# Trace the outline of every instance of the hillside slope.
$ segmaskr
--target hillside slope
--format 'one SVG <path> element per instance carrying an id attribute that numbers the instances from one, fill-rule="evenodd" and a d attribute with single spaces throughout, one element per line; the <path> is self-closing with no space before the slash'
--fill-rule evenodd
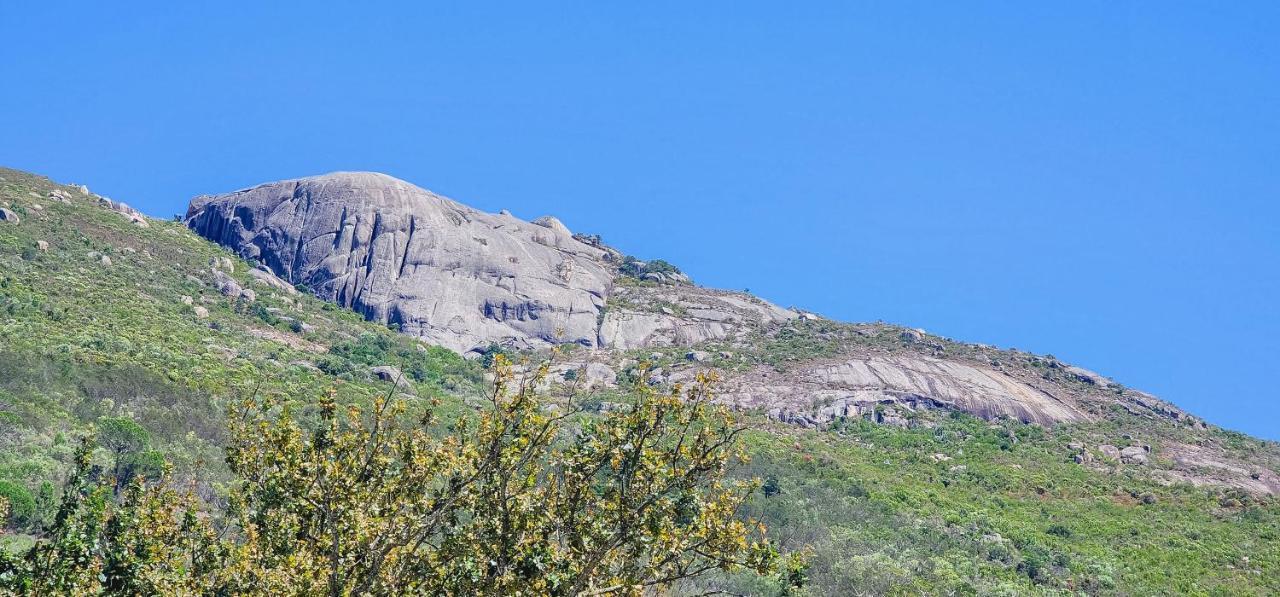
<path id="1" fill-rule="evenodd" d="M 948 411 L 961 411 L 989 420 L 1008 419 L 1045 425 L 1106 421 L 1121 412 L 1183 428 L 1192 437 L 1208 428 L 1203 421 L 1149 394 L 1120 386 L 1102 375 L 1043 356 L 954 341 L 915 330 L 877 324 L 845 324 L 797 310 L 780 308 L 750 294 L 696 287 L 670 263 L 637 261 L 591 235 L 573 235 L 553 217 L 526 222 L 507 213 L 487 214 L 389 176 L 375 173 L 338 173 L 261 185 L 228 194 L 196 197 L 187 212 L 186 224 L 198 233 L 268 267 L 283 278 L 415 336 L 462 351 L 478 351 L 493 343 L 521 349 L 565 342 L 598 349 L 570 367 L 591 361 L 601 366 L 604 386 L 644 361 L 658 368 L 648 374 L 654 384 L 689 381 L 698 370 L 714 369 L 725 379 L 721 400 L 741 410 L 763 412 L 773 419 L 814 428 L 865 418 L 896 426 L 931 425 Z M 1213 447 L 1153 446 L 1139 438 L 1084 446 L 1088 460 L 1110 458 L 1135 466 L 1164 458 L 1174 462 L 1171 478 L 1231 485 L 1262 493 L 1280 493 L 1280 479 L 1270 467 L 1237 462 Z"/>
<path id="2" fill-rule="evenodd" d="M 1280 447 L 1214 427 L 1151 398 L 1046 357 L 965 344 L 884 324 L 844 324 L 769 306 L 748 296 L 687 285 L 669 271 L 653 277 L 619 260 L 604 300 L 605 320 L 644 331 L 643 342 L 600 350 L 582 346 L 555 368 L 560 379 L 590 378 L 599 409 L 625 400 L 625 383 L 644 372 L 657 384 L 677 383 L 698 370 L 714 369 L 726 376 L 723 399 L 742 408 L 752 460 L 736 473 L 767 480 L 750 509 L 787 548 L 811 548 L 813 594 L 1274 594 L 1280 591 L 1280 505 L 1272 495 Z M 482 365 L 310 296 L 174 222 L 151 220 L 81 189 L 17 171 L 0 169 L 0 353 L 0 490 L 32 496 L 31 513 L 7 521 L 4 542 L 30 542 L 67 465 L 76 436 L 106 418 L 133 418 L 149 432 L 151 445 L 207 500 L 222 500 L 222 406 L 228 398 L 256 391 L 291 399 L 304 411 L 337 382 L 344 398 L 358 401 L 393 389 L 386 366 L 398 367 L 409 383 L 399 391 L 460 409 L 483 380 Z M 1028 423 L 992 410 L 985 419 L 948 404 L 962 398 L 936 375 L 1004 392 L 1022 405 L 1022 387 L 1055 391 L 1074 415 L 1057 422 Z M 766 595 L 778 588 L 727 575 L 685 588 Z M 862 413 L 862 401 L 840 401 L 869 391 L 874 402 Z M 1104 448 L 1130 448 L 1128 456 L 1112 458 Z M 657 323 L 625 324 L 627 316 Z"/>

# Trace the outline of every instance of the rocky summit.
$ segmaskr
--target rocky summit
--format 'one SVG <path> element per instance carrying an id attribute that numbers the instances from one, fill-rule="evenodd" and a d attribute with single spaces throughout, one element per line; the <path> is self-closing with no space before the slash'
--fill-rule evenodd
<path id="1" fill-rule="evenodd" d="M 628 257 L 589 234 L 574 235 L 560 220 L 547 215 L 528 223 L 507 213 L 486 213 L 384 174 L 343 172 L 266 184 L 226 194 L 195 197 L 185 221 L 196 232 L 271 270 L 277 277 L 409 334 L 460 352 L 479 352 L 493 345 L 520 350 L 567 343 L 597 349 L 582 361 L 623 371 L 642 359 L 653 366 L 652 383 L 688 382 L 697 371 L 715 368 L 725 379 L 721 400 L 741 408 L 759 409 L 779 420 L 812 426 L 855 417 L 906 426 L 916 412 L 941 409 L 965 411 L 988 419 L 1007 418 L 1042 424 L 1085 421 L 1114 404 L 1138 412 L 1199 422 L 1177 409 L 1144 394 L 1114 387 L 1108 379 L 1083 369 L 1022 354 L 953 342 L 920 330 L 830 322 L 812 313 L 782 308 L 749 294 L 700 288 L 666 262 L 644 262 Z M 654 348 L 691 348 L 714 358 L 664 359 Z"/>
<path id="2" fill-rule="evenodd" d="M 1214 426 L 1160 399 L 1053 356 L 960 341 L 899 324 L 839 322 L 799 308 L 783 308 L 746 293 L 697 286 L 671 262 L 636 259 L 547 215 L 528 223 L 505 213 L 487 214 L 384 175 L 338 174 L 277 183 L 195 200 L 184 223 L 150 218 L 84 187 L 0 167 L 0 497 L 15 505 L 0 531 L 0 550 L 43 540 L 44 527 L 58 516 L 57 488 L 72 470 L 74 438 L 114 429 L 137 449 L 124 464 L 154 478 L 165 463 L 204 500 L 221 501 L 239 488 L 225 458 L 227 407 L 255 394 L 310 418 L 327 395 L 351 405 L 374 404 L 392 395 L 409 413 L 440 412 L 442 424 L 430 432 L 450 433 L 453 420 L 487 410 L 498 353 L 509 357 L 522 384 L 536 379 L 548 412 L 582 411 L 583 421 L 629 411 L 639 383 L 669 392 L 712 376 L 715 399 L 735 410 L 747 461 L 733 473 L 762 481 L 750 504 L 774 537 L 812 552 L 812 594 L 1277 594 L 1280 590 L 1280 445 Z M 780 594 L 731 573 L 676 593 Z M 100 449 L 90 464 L 107 471 L 112 454 Z"/>
<path id="3" fill-rule="evenodd" d="M 598 344 L 597 326 L 612 276 L 604 261 L 605 251 L 575 240 L 559 222 L 528 223 L 506 214 L 487 214 L 383 174 L 369 173 L 336 173 L 327 175 L 272 183 L 228 194 L 195 198 L 187 212 L 187 224 L 200 234 L 263 264 L 288 282 L 309 287 L 316 295 L 363 313 L 370 320 L 397 325 L 402 331 L 461 352 L 494 342 L 529 348 L 556 343 Z"/>

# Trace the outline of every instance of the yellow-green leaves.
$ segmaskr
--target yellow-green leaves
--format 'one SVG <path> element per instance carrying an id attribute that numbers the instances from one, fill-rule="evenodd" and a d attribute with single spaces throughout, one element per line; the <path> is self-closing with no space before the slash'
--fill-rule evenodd
<path id="1" fill-rule="evenodd" d="M 87 462 L 68 488 L 55 536 L 32 551 L 39 566 L 4 565 L 18 581 L 5 585 L 22 593 L 38 587 L 81 593 L 372 595 L 403 594 L 488 595 L 642 595 L 713 570 L 771 573 L 779 568 L 779 556 L 760 524 L 739 518 L 740 506 L 757 483 L 725 479 L 727 469 L 742 456 L 732 415 L 710 402 L 712 378 L 664 393 L 642 384 L 635 387 L 630 408 L 597 415 L 585 413 L 569 398 L 555 404 L 536 390 L 550 369 L 547 363 L 520 377 L 503 354 L 494 355 L 493 379 L 486 407 L 455 422 L 451 433 L 432 433 L 430 411 L 411 418 L 404 403 L 388 396 L 363 409 L 342 402 L 336 389 L 319 398 L 314 420 L 301 421 L 287 403 L 256 395 L 231 406 L 226 461 L 238 480 L 224 509 L 199 510 L 193 497 L 134 479 L 118 503 L 87 479 Z"/>

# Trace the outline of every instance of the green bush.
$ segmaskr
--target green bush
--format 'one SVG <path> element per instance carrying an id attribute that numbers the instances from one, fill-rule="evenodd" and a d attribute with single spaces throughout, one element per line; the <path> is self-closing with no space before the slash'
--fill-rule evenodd
<path id="1" fill-rule="evenodd" d="M 6 524 L 15 528 L 24 528 L 31 522 L 36 512 L 36 502 L 30 491 L 25 487 L 10 480 L 0 480 L 0 498 L 7 500 L 9 507 L 9 516 Z"/>

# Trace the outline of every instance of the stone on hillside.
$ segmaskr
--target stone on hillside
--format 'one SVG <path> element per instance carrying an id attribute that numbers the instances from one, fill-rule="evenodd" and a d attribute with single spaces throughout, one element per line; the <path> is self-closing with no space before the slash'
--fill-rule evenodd
<path id="1" fill-rule="evenodd" d="M 1110 380 L 1103 376 L 1092 371 L 1076 366 L 1067 366 L 1063 369 L 1077 380 L 1092 385 L 1103 387 L 1110 385 Z"/>
<path id="2" fill-rule="evenodd" d="M 707 352 L 703 351 L 696 351 L 689 351 L 685 356 L 686 360 L 697 362 L 704 362 L 708 360 L 710 356 Z"/>
<path id="3" fill-rule="evenodd" d="M 600 385 L 608 387 L 616 385 L 616 380 L 617 376 L 613 369 L 602 363 L 593 362 L 586 365 L 583 369 L 582 375 L 584 376 L 589 386 L 595 386 Z"/>
<path id="4" fill-rule="evenodd" d="M 224 270 L 230 273 L 234 273 L 235 269 L 234 262 L 231 258 L 223 256 L 214 256 L 209 258 L 209 264 L 212 268 Z"/>
<path id="5" fill-rule="evenodd" d="M 1141 446 L 1130 446 L 1120 450 L 1120 459 L 1127 464 L 1146 464 L 1148 460 L 1148 450 Z"/>
<path id="6" fill-rule="evenodd" d="M 370 372 L 379 380 L 395 383 L 399 391 L 407 393 L 411 395 L 416 395 L 412 385 L 406 376 L 404 376 L 401 370 L 393 366 L 385 365 L 370 367 Z"/>
<path id="7" fill-rule="evenodd" d="M 1056 398 L 1005 373 L 978 365 L 910 354 L 892 355 L 869 354 L 840 361 L 820 361 L 780 372 L 768 367 L 759 367 L 747 374 L 740 374 L 724 379 L 718 395 L 726 402 L 749 408 L 783 406 L 798 410 L 822 399 L 835 408 L 830 418 L 866 416 L 879 405 L 893 405 L 902 409 L 948 409 L 961 410 L 989 420 L 1005 417 L 1028 423 L 1050 424 L 1088 420 L 1088 415 L 1070 403 Z"/>
<path id="8" fill-rule="evenodd" d="M 560 220 L 552 216 L 543 216 L 532 221 L 531 223 L 537 225 L 550 229 L 569 238 L 573 238 L 573 234 Z"/>
<path id="9" fill-rule="evenodd" d="M 1120 460 L 1121 452 L 1116 446 L 1107 444 L 1098 446 L 1098 451 L 1106 458 L 1112 460 Z"/>
<path id="10" fill-rule="evenodd" d="M 196 317 L 202 319 L 209 317 L 209 311 L 205 307 L 197 305 L 192 308 Z"/>
<path id="11" fill-rule="evenodd" d="M 236 297 L 241 295 L 242 289 L 240 285 L 235 280 L 225 273 L 217 269 L 211 270 L 213 276 L 214 288 L 227 297 Z"/>
<path id="12" fill-rule="evenodd" d="M 250 302 L 256 301 L 256 292 L 251 289 L 247 288 L 242 288 L 239 293 L 239 297 L 244 299 Z"/>
<path id="13" fill-rule="evenodd" d="M 29 208 L 35 211 L 43 211 L 43 206 L 39 204 L 32 204 Z"/>
<path id="14" fill-rule="evenodd" d="M 41 251 L 49 251 L 49 243 L 44 240 L 37 240 L 36 243 L 37 249 Z"/>
<path id="15" fill-rule="evenodd" d="M 403 374 L 401 370 L 393 366 L 385 365 L 372 367 L 370 370 L 377 379 L 384 381 L 397 381 L 403 379 Z"/>
<path id="16" fill-rule="evenodd" d="M 917 329 L 911 329 L 905 330 L 900 334 L 900 339 L 908 343 L 917 343 L 923 341 L 925 334 L 923 330 Z"/>
<path id="17" fill-rule="evenodd" d="M 510 216 L 484 213 L 388 176 L 372 173 L 340 173 L 274 183 L 228 194 L 195 198 L 185 220 L 194 231 L 264 264 L 282 278 L 309 286 L 319 297 L 356 310 L 375 322 L 398 324 L 404 332 L 462 352 L 497 341 L 510 341 L 517 349 L 564 343 L 597 346 L 597 322 L 612 280 L 612 269 L 603 263 L 603 250 Z"/>
<path id="18" fill-rule="evenodd" d="M 875 421 L 878 423 L 890 426 L 905 428 L 909 427 L 909 420 L 895 413 L 882 412 L 877 413 Z"/>
<path id="19" fill-rule="evenodd" d="M 263 266 L 248 270 L 248 274 L 253 278 L 256 283 L 287 293 L 295 296 L 298 292 L 295 287 L 268 270 Z"/>
<path id="20" fill-rule="evenodd" d="M 84 195 L 90 195 L 90 191 L 88 187 L 85 185 L 79 185 L 78 189 L 81 194 Z"/>
<path id="21" fill-rule="evenodd" d="M 14 212 L 6 208 L 0 207 L 0 221 L 9 222 L 15 224 L 20 224 L 20 217 Z"/>
<path id="22" fill-rule="evenodd" d="M 1087 451 L 1083 451 L 1074 455 L 1073 459 L 1075 463 L 1080 464 L 1088 464 L 1092 462 L 1093 458 L 1091 454 Z"/>
<path id="23" fill-rule="evenodd" d="M 193 297 L 186 295 L 182 295 L 179 300 L 185 305 L 189 306 L 193 304 Z"/>
<path id="24" fill-rule="evenodd" d="M 641 275 L 642 280 L 650 281 L 662 284 L 669 284 L 673 285 L 682 284 L 687 284 L 691 283 L 691 279 L 685 274 L 681 272 L 646 272 Z"/>
<path id="25" fill-rule="evenodd" d="M 110 257 L 103 254 L 100 259 L 100 263 L 104 266 L 112 266 L 112 261 Z"/>

